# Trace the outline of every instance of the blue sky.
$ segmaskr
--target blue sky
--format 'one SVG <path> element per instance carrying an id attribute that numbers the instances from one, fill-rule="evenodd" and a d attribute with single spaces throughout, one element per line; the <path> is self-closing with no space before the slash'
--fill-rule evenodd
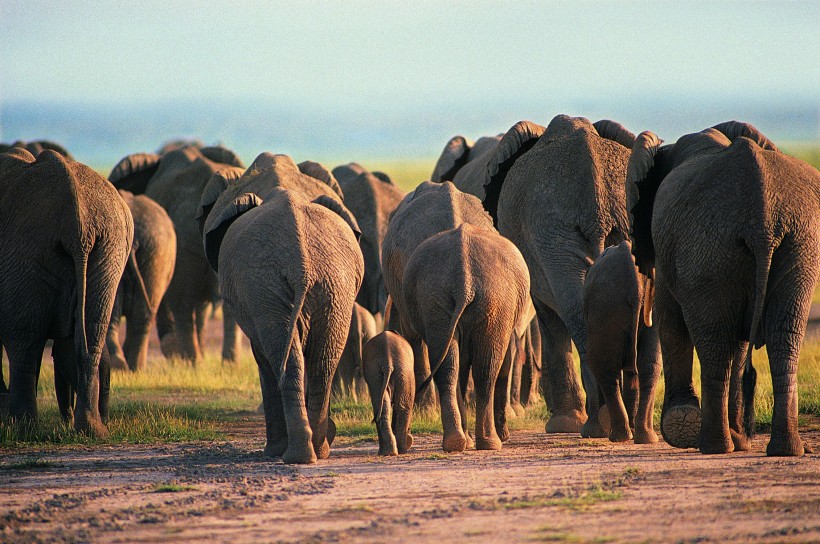
<path id="1" fill-rule="evenodd" d="M 320 107 L 368 106 L 375 104 L 406 106 L 424 102 L 489 102 L 550 96 L 555 99 L 692 95 L 817 98 L 820 87 L 820 2 L 709 2 L 683 3 L 649 2 L 309 2 L 234 1 L 222 3 L 181 1 L 97 2 L 22 0 L 0 0 L 0 96 L 6 99 L 57 99 L 124 102 L 187 98 L 260 98 Z"/>

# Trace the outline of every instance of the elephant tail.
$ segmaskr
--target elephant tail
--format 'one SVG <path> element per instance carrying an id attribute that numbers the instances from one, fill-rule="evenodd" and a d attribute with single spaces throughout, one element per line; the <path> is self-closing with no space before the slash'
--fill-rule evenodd
<path id="1" fill-rule="evenodd" d="M 468 298 L 464 292 L 461 292 L 461 299 L 456 302 L 449 327 L 446 336 L 446 341 L 441 354 L 435 364 L 431 368 L 431 374 L 418 386 L 416 394 L 420 394 L 429 384 L 440 367 L 443 363 L 449 351 L 449 347 L 454 336 L 456 328 L 460 319 L 468 304 Z"/>
<path id="2" fill-rule="evenodd" d="M 152 315 L 155 309 L 153 307 L 145 285 L 144 279 L 136 259 L 135 252 L 136 248 L 132 246 L 127 263 L 128 268 L 136 279 L 137 284 L 138 284 L 146 306 L 149 310 Z"/>
<path id="3" fill-rule="evenodd" d="M 387 366 L 388 367 L 383 378 L 383 383 L 378 403 L 378 407 L 375 412 L 374 415 L 373 423 L 377 425 L 382 416 L 383 403 L 385 395 L 386 394 L 393 369 L 393 364 Z"/>
<path id="4" fill-rule="evenodd" d="M 744 427 L 747 434 L 750 438 L 754 433 L 755 427 L 754 398 L 756 383 L 756 374 L 752 362 L 752 352 L 754 348 L 759 347 L 766 341 L 760 329 L 766 296 L 767 286 L 773 255 L 773 248 L 768 245 L 762 259 L 756 258 L 755 283 L 755 301 L 748 345 L 744 359 L 743 380 Z"/>
<path id="5" fill-rule="evenodd" d="M 281 390 L 283 384 L 287 368 L 287 363 L 293 344 L 293 339 L 296 332 L 298 318 L 303 308 L 307 292 L 306 286 L 302 282 L 298 282 L 294 289 L 294 300 L 287 337 L 287 342 L 281 363 L 279 367 L 280 371 L 280 375 L 278 380 L 278 384 Z"/>
<path id="6" fill-rule="evenodd" d="M 87 254 L 82 253 L 78 260 L 75 261 L 75 273 L 77 285 L 77 314 L 76 318 L 77 326 L 77 333 L 80 337 L 75 340 L 80 350 L 80 361 L 86 361 L 89 355 L 85 315 L 85 310 L 87 295 L 87 281 L 88 259 Z"/>

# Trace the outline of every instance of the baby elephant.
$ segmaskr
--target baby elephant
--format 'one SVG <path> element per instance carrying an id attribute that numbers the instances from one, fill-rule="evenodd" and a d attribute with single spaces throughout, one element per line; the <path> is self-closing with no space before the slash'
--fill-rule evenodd
<path id="1" fill-rule="evenodd" d="M 394 455 L 406 453 L 413 444 L 413 436 L 409 433 L 415 396 L 414 358 L 410 344 L 398 334 L 391 331 L 386 331 L 377 335 L 367 342 L 363 349 L 362 360 L 364 375 L 372 402 L 379 441 L 379 455 Z"/>
<path id="2" fill-rule="evenodd" d="M 634 428 L 635 443 L 656 443 L 658 439 L 652 425 L 656 383 L 660 369 L 660 348 L 657 332 L 651 324 L 652 294 L 652 280 L 637 272 L 629 240 L 605 250 L 587 272 L 583 294 L 583 309 L 587 332 L 587 353 L 588 363 L 598 382 L 608 412 L 610 425 L 609 438 L 612 442 L 626 441 L 633 438 L 630 426 Z"/>

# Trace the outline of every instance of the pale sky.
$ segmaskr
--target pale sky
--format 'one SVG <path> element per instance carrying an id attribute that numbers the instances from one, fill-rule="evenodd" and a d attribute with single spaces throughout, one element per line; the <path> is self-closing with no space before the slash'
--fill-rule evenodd
<path id="1" fill-rule="evenodd" d="M 370 107 L 401 108 L 422 104 L 491 103 L 554 99 L 597 99 L 680 95 L 818 100 L 820 90 L 820 2 L 583 2 L 437 2 L 372 2 L 152 1 L 86 1 L 0 0 L 0 98 L 6 100 L 69 100 L 125 102 L 190 98 L 224 99 L 257 97 L 283 104 L 334 109 Z"/>

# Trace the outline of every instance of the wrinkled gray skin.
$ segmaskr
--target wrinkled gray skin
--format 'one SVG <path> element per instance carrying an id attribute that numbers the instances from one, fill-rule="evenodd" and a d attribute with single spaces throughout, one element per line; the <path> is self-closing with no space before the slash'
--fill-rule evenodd
<path id="1" fill-rule="evenodd" d="M 176 235 L 172 221 L 161 206 L 144 195 L 135 195 L 126 191 L 118 191 L 130 210 L 134 223 L 134 238 L 126 269 L 120 282 L 108 330 L 106 342 L 110 357 L 112 369 L 137 371 L 146 368 L 149 333 L 159 305 L 173 277 L 176 254 Z M 120 346 L 119 333 L 121 316 L 126 317 L 127 329 L 124 344 Z"/>
<path id="2" fill-rule="evenodd" d="M 405 197 L 396 209 L 389 223 L 382 247 L 382 260 L 385 288 L 392 300 L 391 321 L 385 324 L 385 328 L 398 331 L 402 330 L 404 299 L 402 280 L 406 264 L 414 250 L 429 237 L 466 223 L 492 230 L 492 221 L 476 197 L 459 191 L 451 182 L 440 183 L 424 182 Z M 430 373 L 426 347 L 420 339 L 410 341 L 414 353 L 416 383 L 421 383 Z M 436 403 L 431 387 L 415 396 L 417 405 L 429 407 Z"/>
<path id="3" fill-rule="evenodd" d="M 109 178 L 116 187 L 137 194 L 144 194 L 164 208 L 174 224 L 177 240 L 177 249 L 174 275 L 157 312 L 156 321 L 163 353 L 168 357 L 176 356 L 195 362 L 202 357 L 201 347 L 208 308 L 219 296 L 216 276 L 209 267 L 202 248 L 202 239 L 196 220 L 197 213 L 203 189 L 213 174 L 230 166 L 242 167 L 241 161 L 226 148 L 187 146 L 162 155 L 150 154 L 136 154 L 125 157 L 115 166 Z M 240 340 L 235 322 L 228 312 L 223 312 L 224 339 L 222 356 L 225 361 L 235 361 Z"/>
<path id="4" fill-rule="evenodd" d="M 546 432 L 578 432 L 587 437 L 607 437 L 597 419 L 602 399 L 586 359 L 586 331 L 582 308 L 582 292 L 586 272 L 606 246 L 617 244 L 628 236 L 628 225 L 624 188 L 627 162 L 634 136 L 616 123 L 601 120 L 593 126 L 587 119 L 558 115 L 546 129 L 527 122 L 518 123 L 507 132 L 499 145 L 495 161 L 489 168 L 484 205 L 496 219 L 499 232 L 514 242 L 524 256 L 532 275 L 532 298 L 541 324 L 543 388 L 552 413 L 546 427 Z M 572 360 L 571 343 L 575 344 L 581 360 L 581 374 L 586 394 L 586 410 Z"/>
<path id="5" fill-rule="evenodd" d="M 327 458 L 336 429 L 328 414 L 332 379 L 348 334 L 354 301 L 362 281 L 364 265 L 357 239 L 358 229 L 352 216 L 338 201 L 324 194 L 311 202 L 295 191 L 277 188 L 267 193 L 265 202 L 254 200 L 238 202 L 237 212 L 218 247 L 218 275 L 225 308 L 230 309 L 243 331 L 248 335 L 259 369 L 266 423 L 267 442 L 264 453 L 271 457 L 281 456 L 285 463 L 313 463 L 319 458 Z"/>
<path id="6" fill-rule="evenodd" d="M 749 449 L 753 422 L 753 378 L 749 345 L 766 346 L 771 368 L 774 398 L 771 438 L 766 450 L 768 455 L 802 455 L 806 448 L 798 433 L 797 365 L 813 293 L 820 268 L 820 173 L 808 164 L 782 153 L 750 124 L 730 122 L 681 138 L 675 144 L 662 147 L 654 133 L 642 133 L 636 141 L 629 164 L 628 188 L 631 213 L 634 218 L 634 251 L 639 269 L 656 278 L 655 313 L 663 354 L 665 393 L 661 430 L 667 442 L 676 447 L 698 447 L 702 453 L 722 453 Z M 693 348 L 697 350 L 701 366 L 702 405 L 699 409 L 692 378 Z"/>
<path id="7" fill-rule="evenodd" d="M 348 397 L 357 402 L 362 399 L 367 389 L 362 372 L 362 351 L 365 344 L 377 334 L 377 326 L 373 315 L 356 302 L 353 308 L 351 321 L 346 343 L 333 379 L 333 395 L 341 398 Z"/>
<path id="8" fill-rule="evenodd" d="M 452 181 L 461 191 L 471 194 L 483 201 L 485 196 L 484 184 L 486 183 L 486 174 L 488 166 L 494 159 L 498 145 L 503 134 L 489 137 L 481 137 L 474 143 L 462 136 L 455 136 L 446 145 L 434 168 L 430 179 L 434 182 Z"/>
<path id="9" fill-rule="evenodd" d="M 38 140 L 29 142 L 19 141 L 9 144 L 0 143 L 0 153 L 5 152 L 15 147 L 25 148 L 28 152 L 29 151 L 36 159 L 43 150 L 51 150 L 63 155 L 66 159 L 74 160 L 73 156 L 61 145 L 51 141 L 45 140 Z"/>
<path id="10" fill-rule="evenodd" d="M 388 226 L 390 216 L 404 197 L 406 193 L 391 183 L 385 174 L 379 172 L 369 173 L 361 165 L 351 163 L 333 168 L 333 174 L 337 179 L 344 193 L 344 204 L 354 215 L 362 231 L 360 243 L 365 263 L 365 276 L 361 291 L 357 297 L 357 301 L 375 316 L 384 316 L 386 297 L 382 268 L 382 245 Z"/>
<path id="11" fill-rule="evenodd" d="M 584 316 L 587 329 L 587 360 L 602 392 L 608 416 L 601 415 L 601 422 L 609 420 L 609 439 L 614 442 L 627 441 L 634 438 L 636 444 L 656 443 L 658 439 L 653 427 L 655 389 L 661 366 L 660 347 L 657 331 L 651 324 L 652 295 L 654 291 L 649 278 L 637 272 L 630 241 L 626 240 L 617 245 L 606 249 L 587 272 L 583 295 Z"/>
<path id="12" fill-rule="evenodd" d="M 62 417 L 78 431 L 97 437 L 106 436 L 109 366 L 104 341 L 117 288 L 133 240 L 133 224 L 128 208 L 111 185 L 91 169 L 50 150 L 42 151 L 36 161 L 28 151 L 16 148 L 0 156 L 0 239 L 0 314 L 0 343 L 6 347 L 10 368 L 9 415 L 19 421 L 37 420 L 36 392 L 42 354 L 47 339 L 52 339 L 57 399 Z"/>
<path id="13" fill-rule="evenodd" d="M 440 394 L 444 452 L 463 451 L 468 446 L 465 399 L 468 375 L 471 369 L 476 396 L 476 421 L 475 444 L 477 449 L 499 449 L 509 436 L 506 417 L 511 345 L 528 324 L 526 311 L 529 300 L 529 274 L 522 256 L 512 243 L 493 230 L 463 223 L 457 227 L 429 238 L 417 247 L 406 265 L 402 286 L 405 309 L 402 315 L 402 330 L 407 339 L 423 340 L 428 347 L 432 365 L 431 374 L 420 386 L 420 390 L 433 378 Z"/>
<path id="14" fill-rule="evenodd" d="M 363 370 L 372 404 L 379 443 L 379 455 L 390 456 L 406 453 L 412 447 L 413 437 L 410 432 L 416 385 L 413 367 L 413 352 L 406 340 L 393 331 L 384 331 L 366 343 L 363 353 Z"/>

